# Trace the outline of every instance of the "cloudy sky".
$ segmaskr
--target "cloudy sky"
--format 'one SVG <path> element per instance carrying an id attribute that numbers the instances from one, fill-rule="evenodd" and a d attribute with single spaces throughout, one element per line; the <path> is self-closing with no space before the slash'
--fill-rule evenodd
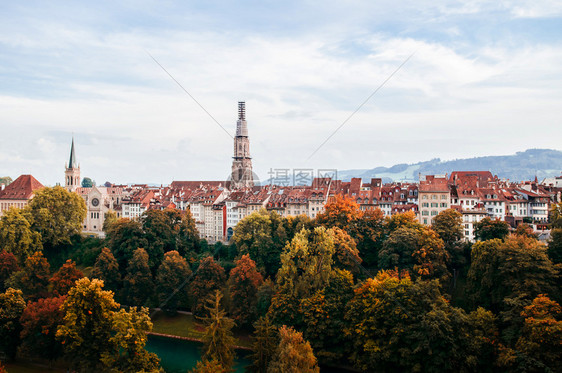
<path id="1" fill-rule="evenodd" d="M 562 1 L 532 1 L 274 1 L 99 1 L 86 2 L 50 1 L 2 1 L 0 5 L 0 176 L 31 173 L 47 186 L 62 182 L 73 133 L 83 176 L 118 183 L 143 182 L 167 184 L 174 180 L 223 180 L 231 169 L 232 139 L 156 64 L 151 55 L 230 133 L 234 133 L 239 99 L 246 102 L 254 168 L 263 181 L 271 169 L 296 168 L 368 168 L 440 158 L 451 159 L 486 155 L 510 154 L 530 148 L 562 149 Z M 414 52 L 410 60 L 331 138 L 310 158 L 311 154 Z"/>

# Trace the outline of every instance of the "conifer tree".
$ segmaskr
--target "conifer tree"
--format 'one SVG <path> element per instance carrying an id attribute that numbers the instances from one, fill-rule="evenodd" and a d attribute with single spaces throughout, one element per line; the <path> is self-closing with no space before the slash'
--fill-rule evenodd
<path id="1" fill-rule="evenodd" d="M 262 317 L 254 324 L 255 330 L 253 336 L 252 350 L 253 352 L 251 356 L 253 362 L 249 369 L 252 373 L 266 373 L 269 365 L 273 357 L 279 343 L 279 336 L 277 328 L 273 325 L 267 317 Z"/>
<path id="2" fill-rule="evenodd" d="M 206 326 L 205 333 L 203 339 L 202 357 L 203 361 L 209 361 L 216 360 L 222 367 L 228 371 L 232 370 L 235 355 L 234 348 L 235 340 L 232 333 L 232 329 L 235 324 L 233 320 L 227 317 L 220 304 L 222 296 L 221 291 L 217 290 L 207 298 L 207 303 L 205 307 L 208 316 L 201 319 Z"/>
<path id="3" fill-rule="evenodd" d="M 176 251 L 171 251 L 164 254 L 164 258 L 157 272 L 156 279 L 158 298 L 161 303 L 166 301 L 165 308 L 166 310 L 172 313 L 176 313 L 178 305 L 186 304 L 187 292 L 186 288 L 180 288 L 180 286 L 192 273 L 186 260 Z"/>
<path id="4" fill-rule="evenodd" d="M 217 290 L 223 290 L 226 280 L 226 275 L 224 269 L 210 255 L 200 261 L 199 267 L 190 285 L 189 290 L 192 301 L 192 311 L 197 317 L 205 313 L 205 300 Z"/>

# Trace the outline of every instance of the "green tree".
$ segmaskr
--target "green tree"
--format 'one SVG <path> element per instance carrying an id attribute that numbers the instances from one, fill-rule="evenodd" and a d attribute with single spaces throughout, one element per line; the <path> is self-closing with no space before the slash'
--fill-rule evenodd
<path id="1" fill-rule="evenodd" d="M 140 247 L 148 248 L 148 242 L 144 234 L 141 223 L 136 220 L 130 220 L 125 218 L 121 218 L 109 225 L 106 231 L 106 238 L 110 249 L 119 264 L 119 268 L 125 272 L 128 263 L 131 259 L 135 250 Z M 154 253 L 147 250 L 149 257 L 149 261 L 151 268 L 155 268 L 160 263 L 162 256 L 160 251 Z"/>
<path id="2" fill-rule="evenodd" d="M 76 268 L 76 263 L 69 259 L 50 279 L 49 281 L 51 288 L 52 293 L 56 296 L 66 295 L 70 289 L 75 286 L 75 282 L 84 276 L 80 270 Z"/>
<path id="3" fill-rule="evenodd" d="M 145 345 L 147 341 L 147 332 L 150 332 L 152 328 L 152 323 L 148 314 L 148 308 L 143 307 L 138 310 L 135 308 L 130 308 L 128 312 L 123 309 L 113 313 L 111 320 L 111 326 L 112 334 L 109 343 L 115 347 L 113 351 L 104 351 L 101 355 L 101 360 L 106 367 L 110 368 L 111 371 L 127 373 L 148 372 L 146 373 L 159 372 L 159 359 L 156 354 L 145 351 Z"/>
<path id="4" fill-rule="evenodd" d="M 284 325 L 279 330 L 280 341 L 272 360 L 267 371 L 269 373 L 317 373 L 320 371 L 317 364 L 317 360 L 309 343 L 303 339 L 302 333 L 295 331 L 292 327 L 288 327 Z"/>
<path id="5" fill-rule="evenodd" d="M 3 176 L 5 177 L 0 177 L 0 185 L 3 184 L 6 186 L 10 184 L 13 181 L 11 177 L 7 176 Z"/>
<path id="6" fill-rule="evenodd" d="M 208 316 L 201 319 L 205 325 L 205 332 L 203 339 L 202 357 L 203 361 L 210 361 L 215 360 L 227 371 L 232 371 L 235 356 L 234 347 L 235 341 L 232 333 L 232 329 L 235 324 L 233 320 L 227 317 L 225 312 L 222 309 L 220 303 L 222 296 L 221 291 L 217 290 L 208 296 L 206 308 Z"/>
<path id="7" fill-rule="evenodd" d="M 192 311 L 194 315 L 201 316 L 205 311 L 205 301 L 208 296 L 217 290 L 221 290 L 225 287 L 226 277 L 224 269 L 210 256 L 209 256 L 202 259 L 191 283 L 189 288 L 189 292 L 192 303 Z"/>
<path id="8" fill-rule="evenodd" d="M 57 328 L 63 323 L 64 312 L 60 309 L 67 296 L 59 296 L 61 297 L 39 299 L 38 301 L 29 303 L 25 309 L 21 317 L 22 331 L 21 330 L 22 348 L 28 355 L 44 358 L 52 361 L 62 356 L 63 347 L 59 340 L 56 339 Z"/>
<path id="9" fill-rule="evenodd" d="M 11 275 L 19 270 L 18 262 L 15 256 L 11 253 L 4 251 L 0 251 L 0 291 L 5 291 L 5 282 L 9 279 Z"/>
<path id="10" fill-rule="evenodd" d="M 0 249 L 14 254 L 18 259 L 20 263 L 24 262 L 26 258 L 36 251 L 41 251 L 43 247 L 41 241 L 41 234 L 32 230 L 30 220 L 32 216 L 24 210 L 11 207 L 0 218 Z"/>
<path id="11" fill-rule="evenodd" d="M 154 291 L 154 283 L 148 261 L 148 255 L 143 248 L 139 248 L 134 252 L 132 260 L 129 263 L 126 276 L 123 283 L 123 288 L 124 298 L 129 305 L 146 305 L 152 296 Z"/>
<path id="12" fill-rule="evenodd" d="M 263 276 L 257 271 L 255 262 L 246 254 L 236 261 L 236 267 L 231 270 L 228 282 L 229 284 L 231 301 L 230 314 L 239 326 L 247 326 L 252 324 L 258 317 L 257 300 L 257 296 L 259 288 L 263 282 Z"/>
<path id="13" fill-rule="evenodd" d="M 493 239 L 503 239 L 508 236 L 509 232 L 509 225 L 505 222 L 498 219 L 493 220 L 488 217 L 484 217 L 480 222 L 474 223 L 474 232 L 477 238 L 482 241 Z"/>
<path id="14" fill-rule="evenodd" d="M 94 186 L 95 185 L 91 178 L 87 177 L 85 177 L 82 179 L 81 186 L 84 188 L 90 188 Z"/>
<path id="15" fill-rule="evenodd" d="M 280 265 L 280 255 L 285 245 L 290 239 L 285 225 L 289 222 L 283 219 L 275 212 L 269 212 L 263 209 L 258 212 L 255 212 L 241 220 L 236 226 L 234 235 L 232 239 L 238 249 L 240 254 L 249 254 L 251 259 L 255 261 L 259 269 L 267 276 L 274 277 Z"/>
<path id="16" fill-rule="evenodd" d="M 26 298 L 31 300 L 46 297 L 48 293 L 48 287 L 50 275 L 50 266 L 46 259 L 41 252 L 35 252 L 34 254 L 26 259 L 24 266 L 22 270 L 13 274 L 8 281 L 9 286 L 16 288 L 21 289 Z"/>
<path id="17" fill-rule="evenodd" d="M 379 265 L 384 269 L 391 269 L 408 270 L 415 278 L 432 279 L 439 279 L 444 285 L 450 276 L 447 266 L 449 255 L 445 249 L 443 240 L 441 240 L 433 230 L 427 227 L 420 226 L 417 228 L 411 228 L 403 226 L 394 230 L 385 241 L 379 255 Z"/>
<path id="18" fill-rule="evenodd" d="M 334 227 L 328 230 L 332 235 L 333 237 L 335 252 L 333 256 L 334 262 L 334 266 L 339 268 L 348 270 L 353 273 L 358 274 L 360 271 L 360 267 L 362 260 L 359 254 L 355 240 L 351 238 L 349 234 L 343 230 L 337 227 Z"/>
<path id="19" fill-rule="evenodd" d="M 3 351 L 10 359 L 14 359 L 16 354 L 17 348 L 20 342 L 20 335 L 21 325 L 19 320 L 26 306 L 21 290 L 17 290 L 9 287 L 4 293 L 0 293 L 0 351 Z"/>
<path id="20" fill-rule="evenodd" d="M 107 289 L 115 291 L 120 287 L 121 281 L 121 277 L 118 264 L 116 259 L 108 248 L 103 248 L 100 254 L 96 260 L 92 273 L 92 276 L 103 281 Z"/>
<path id="21" fill-rule="evenodd" d="M 432 228 L 439 236 L 443 240 L 446 245 L 450 246 L 461 240 L 463 236 L 462 214 L 457 211 L 453 209 L 448 209 L 441 212 L 436 216 L 434 218 L 432 224 Z"/>
<path id="22" fill-rule="evenodd" d="M 495 312 L 507 309 L 506 299 L 513 299 L 522 296 L 530 300 L 542 293 L 547 293 L 553 296 L 559 294 L 555 284 L 558 273 L 547 255 L 544 245 L 534 239 L 523 236 L 514 235 L 503 241 L 496 239 L 478 242 L 473 246 L 471 264 L 468 274 L 468 292 L 474 304 L 483 306 Z"/>
<path id="23" fill-rule="evenodd" d="M 547 252 L 549 257 L 553 263 L 558 264 L 562 263 L 562 228 L 553 228 L 550 233 L 550 239 L 549 239 Z"/>
<path id="24" fill-rule="evenodd" d="M 161 304 L 166 302 L 162 307 L 174 314 L 177 312 L 177 306 L 186 304 L 187 292 L 186 287 L 180 287 L 184 281 L 191 276 L 192 272 L 186 260 L 175 250 L 165 253 L 162 263 L 158 269 L 156 277 L 156 284 L 158 298 Z"/>
<path id="25" fill-rule="evenodd" d="M 550 222 L 552 228 L 562 228 L 562 202 L 560 202 L 556 204 L 552 204 L 550 208 L 549 218 Z"/>
<path id="26" fill-rule="evenodd" d="M 252 337 L 252 355 L 251 353 L 252 364 L 249 368 L 249 371 L 255 373 L 266 373 L 269 365 L 274 355 L 279 343 L 279 337 L 277 327 L 274 326 L 267 317 L 262 317 L 254 324 L 255 330 Z"/>
<path id="27" fill-rule="evenodd" d="M 63 324 L 59 326 L 56 335 L 63 345 L 68 360 L 72 362 L 73 366 L 83 371 L 90 371 L 103 370 L 104 366 L 101 360 L 102 356 L 114 353 L 114 346 L 109 342 L 113 336 L 112 327 L 113 313 L 119 308 L 119 304 L 114 301 L 112 292 L 103 290 L 103 280 L 83 278 L 77 281 L 76 286 L 71 289 L 61 308 L 64 314 Z"/>
<path id="28" fill-rule="evenodd" d="M 32 229 L 41 234 L 43 245 L 45 249 L 50 250 L 62 244 L 71 244 L 71 237 L 81 232 L 82 223 L 86 216 L 86 206 L 84 200 L 78 194 L 69 192 L 64 188 L 60 186 L 56 186 L 51 188 L 47 187 L 41 189 L 35 192 L 33 198 L 25 208 L 31 215 Z"/>

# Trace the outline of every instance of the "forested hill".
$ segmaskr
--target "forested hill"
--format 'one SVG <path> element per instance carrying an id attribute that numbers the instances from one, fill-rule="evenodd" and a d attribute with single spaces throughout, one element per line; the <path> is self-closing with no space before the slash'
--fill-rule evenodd
<path id="1" fill-rule="evenodd" d="M 363 169 L 338 171 L 338 178 L 348 182 L 353 177 L 360 177 L 367 181 L 374 177 L 381 177 L 386 182 L 393 181 L 418 181 L 418 173 L 425 174 L 443 174 L 455 171 L 472 171 L 476 170 L 489 171 L 501 178 L 517 181 L 534 179 L 536 174 L 539 180 L 546 177 L 559 176 L 562 171 L 562 151 L 547 149 L 530 149 L 513 155 L 499 156 L 488 156 L 442 161 L 438 158 L 413 164 L 398 164 L 391 167 L 377 167 L 369 170 Z"/>

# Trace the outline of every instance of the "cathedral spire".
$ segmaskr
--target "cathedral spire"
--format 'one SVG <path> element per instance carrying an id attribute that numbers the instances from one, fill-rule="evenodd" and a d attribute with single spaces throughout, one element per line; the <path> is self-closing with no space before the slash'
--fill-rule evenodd
<path id="1" fill-rule="evenodd" d="M 245 102 L 241 101 L 238 104 L 238 117 L 236 131 L 236 135 L 234 139 L 234 153 L 232 166 L 231 183 L 231 188 L 235 189 L 247 187 L 253 187 L 254 184 L 251 159 L 250 154 L 250 144 L 248 134 L 248 128 L 246 120 Z"/>
<path id="2" fill-rule="evenodd" d="M 80 187 L 80 167 L 77 161 L 74 144 L 74 137 L 72 137 L 72 141 L 69 162 L 65 170 L 65 186 L 67 190 L 72 191 L 76 190 L 76 188 Z"/>

